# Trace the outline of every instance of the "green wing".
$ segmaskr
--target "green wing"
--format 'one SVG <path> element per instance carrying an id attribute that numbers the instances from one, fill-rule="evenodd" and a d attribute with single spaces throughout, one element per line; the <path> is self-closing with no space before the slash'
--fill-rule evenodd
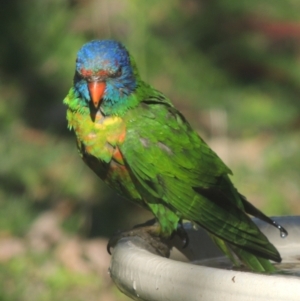
<path id="1" fill-rule="evenodd" d="M 264 258 L 280 261 L 280 256 L 278 252 L 251 220 L 245 212 L 242 199 L 232 184 L 228 176 L 232 172 L 197 134 L 183 117 L 170 103 L 165 101 L 161 96 L 143 102 L 128 114 L 126 139 L 120 149 L 125 159 L 125 163 L 135 179 L 137 189 L 155 215 L 155 206 L 162 206 L 167 209 L 164 217 L 156 215 L 159 221 L 163 218 L 167 219 L 170 211 L 176 214 L 179 219 L 187 219 L 197 223 L 217 237 L 243 249 Z"/>

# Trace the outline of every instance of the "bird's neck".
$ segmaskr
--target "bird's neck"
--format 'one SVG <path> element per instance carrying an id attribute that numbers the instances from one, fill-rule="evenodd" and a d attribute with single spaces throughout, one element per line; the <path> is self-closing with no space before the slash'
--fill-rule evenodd
<path id="1" fill-rule="evenodd" d="M 139 80 L 137 84 L 136 89 L 129 95 L 120 99 L 105 99 L 101 104 L 99 108 L 103 115 L 108 116 L 116 116 L 123 117 L 127 111 L 139 105 L 139 103 L 150 96 L 153 92 L 153 88 L 149 85 L 141 80 Z M 91 114 L 91 108 L 83 98 L 79 94 L 73 86 L 64 100 L 64 104 L 68 106 L 71 111 L 78 111 L 82 114 Z"/>
<path id="2" fill-rule="evenodd" d="M 113 115 L 121 117 L 125 115 L 127 111 L 138 106 L 140 102 L 144 99 L 151 93 L 151 89 L 149 85 L 140 80 L 137 84 L 136 89 L 131 93 L 130 94 L 118 99 L 107 99 L 100 104 L 100 109 L 103 113 L 105 115 Z"/>

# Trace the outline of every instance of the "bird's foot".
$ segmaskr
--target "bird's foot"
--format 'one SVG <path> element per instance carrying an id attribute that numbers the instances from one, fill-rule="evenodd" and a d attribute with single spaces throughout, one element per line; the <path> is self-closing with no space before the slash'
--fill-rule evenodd
<path id="1" fill-rule="evenodd" d="M 177 229 L 173 234 L 174 235 L 172 236 L 177 235 L 182 242 L 183 243 L 182 248 L 186 248 L 188 246 L 189 242 L 189 238 L 187 233 L 183 226 L 183 224 L 181 220 L 178 224 Z"/>
<path id="2" fill-rule="evenodd" d="M 141 238 L 160 255 L 166 257 L 170 257 L 170 246 L 166 243 L 166 239 L 160 237 L 160 231 L 161 229 L 159 223 L 157 223 L 155 219 L 153 219 L 143 224 L 136 225 L 132 230 L 119 232 L 112 236 L 109 241 L 107 246 L 107 250 L 110 255 L 111 253 L 111 248 L 115 247 L 115 246 L 120 239 L 128 237 L 139 237 Z"/>

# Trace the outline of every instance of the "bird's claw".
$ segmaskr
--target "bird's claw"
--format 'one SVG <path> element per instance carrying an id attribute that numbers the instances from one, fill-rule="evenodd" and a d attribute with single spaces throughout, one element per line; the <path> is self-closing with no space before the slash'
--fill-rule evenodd
<path id="1" fill-rule="evenodd" d="M 107 251 L 111 256 L 111 248 L 115 247 L 118 241 L 123 238 L 130 237 L 139 237 L 142 239 L 159 254 L 165 257 L 170 257 L 170 249 L 168 245 L 164 240 L 164 239 L 159 236 L 159 231 L 160 227 L 155 220 L 151 220 L 146 223 L 134 226 L 134 228 L 128 231 L 118 232 L 110 238 L 107 247 Z"/>
<path id="2" fill-rule="evenodd" d="M 183 243 L 182 248 L 186 248 L 187 247 L 189 243 L 189 239 L 188 235 L 183 226 L 183 224 L 181 220 L 178 224 L 176 232 L 175 232 L 182 241 Z"/>
<path id="3" fill-rule="evenodd" d="M 120 232 L 115 233 L 109 240 L 107 246 L 107 252 L 111 255 L 112 255 L 111 250 L 111 248 L 114 248 L 117 243 L 121 238 L 125 237 L 129 237 L 130 235 L 129 236 L 130 231 L 122 232 L 118 231 Z"/>

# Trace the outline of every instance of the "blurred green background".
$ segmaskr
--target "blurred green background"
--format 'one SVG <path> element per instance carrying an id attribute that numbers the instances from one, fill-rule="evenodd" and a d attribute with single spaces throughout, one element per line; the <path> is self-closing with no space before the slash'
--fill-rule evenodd
<path id="1" fill-rule="evenodd" d="M 110 259 L 105 250 L 107 238 L 119 229 L 126 229 L 149 218 L 149 214 L 114 194 L 84 165 L 77 153 L 74 136 L 66 129 L 65 110 L 62 101 L 72 84 L 76 53 L 82 44 L 92 39 L 114 38 L 123 42 L 136 59 L 143 78 L 170 97 L 191 123 L 234 172 L 233 180 L 240 192 L 247 196 L 250 201 L 269 215 L 300 214 L 300 153 L 300 32 L 300 1 L 255 0 L 251 1 L 237 0 L 57 0 L 11 0 L 2 3 L 0 13 L 0 156 L 0 297 L 2 301 L 40 300 L 44 301 L 93 300 L 115 301 L 127 299 L 111 283 L 107 270 Z"/>

